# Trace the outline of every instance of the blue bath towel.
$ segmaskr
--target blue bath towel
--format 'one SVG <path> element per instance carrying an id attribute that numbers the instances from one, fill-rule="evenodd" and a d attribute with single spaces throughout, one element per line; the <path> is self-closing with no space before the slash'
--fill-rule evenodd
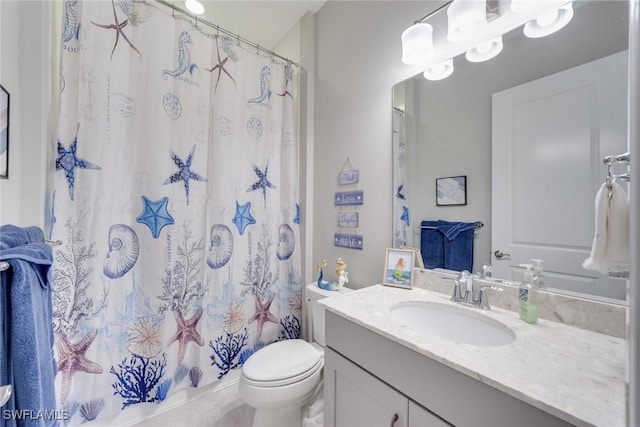
<path id="1" fill-rule="evenodd" d="M 460 233 L 470 230 L 475 230 L 477 222 L 454 222 L 448 223 L 444 221 L 440 221 L 444 224 L 442 224 L 444 234 L 448 241 L 452 241 L 458 237 Z"/>
<path id="2" fill-rule="evenodd" d="M 461 231 L 458 231 L 455 238 L 451 240 L 444 238 L 445 268 L 450 270 L 459 271 L 467 270 L 468 271 L 473 271 L 474 226 Z"/>
<path id="3" fill-rule="evenodd" d="M 456 271 L 461 271 L 463 270 L 472 271 L 473 265 L 474 231 L 478 222 L 452 222 L 441 220 L 435 221 L 421 221 L 421 251 L 424 263 L 426 268 L 443 268 Z"/>
<path id="4" fill-rule="evenodd" d="M 440 228 L 440 221 L 421 221 L 421 235 L 420 248 L 424 266 L 429 269 L 440 268 L 445 268 L 444 235 Z"/>
<path id="5" fill-rule="evenodd" d="M 41 229 L 34 227 L 22 228 L 10 225 L 0 226 L 0 260 L 10 263 L 10 268 L 2 272 L 0 285 L 2 289 L 0 325 L 2 352 L 0 356 L 0 385 L 11 383 L 13 388 L 12 398 L 1 410 L 16 410 L 31 414 L 22 420 L 8 419 L 1 417 L 3 425 L 14 425 L 43 426 L 54 425 L 56 421 L 37 416 L 42 410 L 51 413 L 56 409 L 54 382 L 56 368 L 53 351 L 52 308 L 48 274 L 52 261 L 52 252 L 50 246 L 44 243 L 44 235 Z"/>

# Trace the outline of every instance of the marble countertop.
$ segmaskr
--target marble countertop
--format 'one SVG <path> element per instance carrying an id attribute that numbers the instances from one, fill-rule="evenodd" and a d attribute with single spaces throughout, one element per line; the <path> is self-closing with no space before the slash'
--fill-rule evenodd
<path id="1" fill-rule="evenodd" d="M 408 290 L 376 285 L 321 300 L 327 309 L 357 324 L 553 415 L 575 425 L 624 426 L 626 407 L 626 360 L 628 352 L 626 340 L 542 319 L 532 326 L 520 320 L 516 312 L 497 308 L 485 311 L 450 302 L 448 295 L 417 288 Z M 391 319 L 390 308 L 396 304 L 408 301 L 434 302 L 467 309 L 478 315 L 492 318 L 511 328 L 516 333 L 516 339 L 512 344 L 496 347 L 483 347 L 454 342 L 435 336 L 424 335 Z"/>

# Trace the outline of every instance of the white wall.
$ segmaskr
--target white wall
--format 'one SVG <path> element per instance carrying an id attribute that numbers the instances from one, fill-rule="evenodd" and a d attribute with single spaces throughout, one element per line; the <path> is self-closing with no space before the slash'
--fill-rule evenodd
<path id="1" fill-rule="evenodd" d="M 391 227 L 392 195 L 391 129 L 392 113 L 392 85 L 420 71 L 415 67 L 402 65 L 400 36 L 405 28 L 444 2 L 386 1 L 329 1 L 316 14 L 316 60 L 314 169 L 313 222 L 313 249 L 310 260 L 314 265 L 327 258 L 329 265 L 325 273 L 333 274 L 334 261 L 341 256 L 348 266 L 350 287 L 358 288 L 381 282 L 386 248 L 392 245 Z M 355 189 L 364 190 L 364 204 L 357 209 L 360 215 L 360 226 L 355 232 L 363 236 L 363 251 L 334 247 L 333 236 L 338 230 L 336 217 L 339 210 L 334 204 L 334 193 L 342 190 L 337 183 L 337 177 L 347 157 L 360 172 L 360 181 Z"/>
<path id="2" fill-rule="evenodd" d="M 2 54 L 2 61 L 0 65 L 0 82 L 11 94 L 10 119 L 9 160 L 9 179 L 0 181 L 0 224 L 13 224 L 21 226 L 35 225 L 45 227 L 45 193 L 47 168 L 51 167 L 47 154 L 50 143 L 50 121 L 51 65 L 54 54 L 50 47 L 51 15 L 53 8 L 52 3 L 47 1 L 0 1 L 0 50 Z"/>

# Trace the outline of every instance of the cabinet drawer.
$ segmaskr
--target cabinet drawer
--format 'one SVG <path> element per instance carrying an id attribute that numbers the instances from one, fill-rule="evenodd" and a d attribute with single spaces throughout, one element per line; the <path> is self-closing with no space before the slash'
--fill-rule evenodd
<path id="1" fill-rule="evenodd" d="M 325 427 L 408 427 L 408 398 L 382 381 L 327 347 L 325 351 L 325 379 L 324 392 L 325 406 L 324 423 Z"/>

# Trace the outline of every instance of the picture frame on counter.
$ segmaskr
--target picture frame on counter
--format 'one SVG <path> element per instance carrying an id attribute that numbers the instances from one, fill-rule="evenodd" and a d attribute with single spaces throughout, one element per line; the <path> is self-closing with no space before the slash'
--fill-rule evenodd
<path id="1" fill-rule="evenodd" d="M 387 248 L 385 257 L 383 285 L 407 289 L 412 289 L 414 278 L 414 268 L 416 261 L 416 253 L 415 249 Z"/>

